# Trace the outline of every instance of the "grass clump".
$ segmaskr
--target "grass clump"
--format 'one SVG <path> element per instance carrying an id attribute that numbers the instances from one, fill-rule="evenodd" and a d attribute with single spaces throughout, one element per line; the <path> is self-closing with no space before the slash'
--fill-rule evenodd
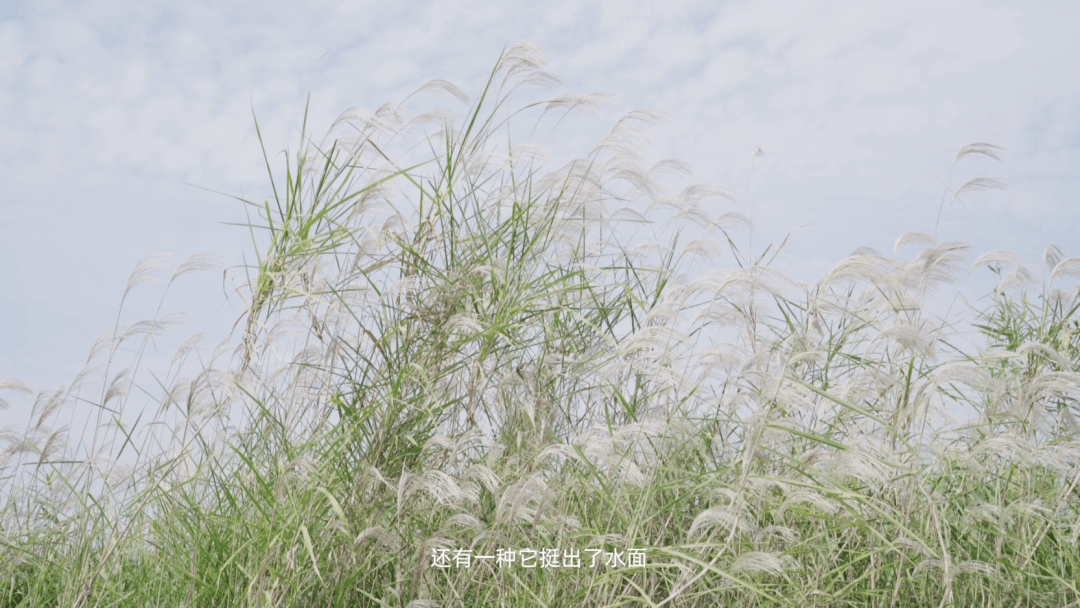
<path id="1" fill-rule="evenodd" d="M 898 241 L 922 247 L 910 262 L 860 250 L 810 286 L 742 257 L 736 244 L 747 220 L 726 208 L 727 191 L 697 184 L 670 195 L 661 185 L 663 171 L 686 169 L 674 160 L 639 166 L 645 127 L 660 117 L 644 109 L 627 114 L 591 153 L 543 174 L 536 143 L 514 144 L 521 116 L 592 107 L 606 98 L 594 93 L 514 106 L 519 85 L 554 83 L 536 46 L 508 47 L 475 100 L 440 80 L 421 89 L 448 92 L 469 106 L 462 119 L 438 111 L 407 121 L 399 105 L 345 112 L 321 145 L 304 136 L 270 198 L 249 204 L 255 247 L 242 334 L 194 366 L 195 340 L 184 342 L 155 393 L 152 421 L 131 421 L 126 408 L 145 344 L 172 319 L 158 317 L 107 333 L 94 360 L 106 359 L 64 390 L 39 397 L 36 426 L 5 438 L 0 606 L 804 606 L 1010 606 L 1079 605 L 1080 443 L 1077 439 L 1077 292 L 1058 289 L 1063 278 L 1077 278 L 1076 261 L 1048 248 L 1042 304 L 1034 306 L 1016 286 L 1033 273 L 1003 270 L 1013 258 L 999 253 L 978 260 L 1006 277 L 973 327 L 986 342 L 972 354 L 954 346 L 964 332 L 926 312 L 927 299 L 966 267 L 966 246 L 918 233 Z M 100 414 L 90 443 L 67 443 L 55 413 L 73 401 Z M 132 368 L 110 373 L 124 343 L 142 336 Z M 135 269 L 129 289 L 153 274 L 156 258 Z M 173 277 L 212 265 L 199 257 L 182 264 Z"/>

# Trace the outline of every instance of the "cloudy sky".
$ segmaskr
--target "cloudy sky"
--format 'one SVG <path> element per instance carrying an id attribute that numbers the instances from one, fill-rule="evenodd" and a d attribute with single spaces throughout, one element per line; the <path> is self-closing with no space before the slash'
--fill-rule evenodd
<path id="1" fill-rule="evenodd" d="M 246 232 L 224 223 L 244 220 L 242 204 L 187 184 L 261 200 L 270 191 L 252 117 L 258 116 L 270 154 L 296 146 L 306 93 L 312 92 L 310 123 L 323 132 L 342 109 L 400 100 L 426 81 L 441 77 L 474 94 L 506 43 L 530 39 L 545 48 L 551 71 L 563 78 L 562 91 L 611 91 L 617 104 L 596 117 L 595 132 L 575 130 L 566 141 L 593 143 L 626 111 L 643 105 L 667 112 L 668 122 L 653 138 L 653 156 L 679 158 L 694 165 L 694 180 L 729 186 L 756 221 L 755 242 L 778 240 L 798 226 L 780 264 L 801 280 L 812 281 L 854 249 L 867 245 L 890 255 L 896 238 L 907 229 L 931 232 L 957 150 L 974 141 L 1004 146 L 1004 162 L 962 162 L 952 177 L 953 188 L 976 175 L 1001 178 L 1010 188 L 968 198 L 949 215 L 941 237 L 970 242 L 975 254 L 994 249 L 1015 250 L 1034 266 L 1049 242 L 1078 257 L 1080 149 L 1079 4 L 1072 2 L 1014 3 L 983 1 L 829 2 L 592 2 L 362 1 L 157 3 L 107 0 L 0 2 L 0 378 L 19 377 L 35 390 L 56 389 L 79 372 L 96 337 L 112 326 L 130 270 L 148 251 L 171 252 L 176 263 L 195 251 L 219 251 L 228 266 L 238 264 L 251 245 Z M 212 318 L 225 329 L 242 311 L 216 308 L 222 302 L 222 276 L 185 278 L 170 306 L 190 312 L 192 334 Z M 125 306 L 152 315 L 161 290 Z M 760 144 L 766 154 L 750 166 L 751 150 Z"/>

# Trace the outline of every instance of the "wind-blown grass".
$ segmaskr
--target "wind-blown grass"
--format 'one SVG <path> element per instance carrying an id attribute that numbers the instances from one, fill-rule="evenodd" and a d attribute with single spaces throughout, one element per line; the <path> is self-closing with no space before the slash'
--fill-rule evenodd
<path id="1" fill-rule="evenodd" d="M 1080 277 L 1080 261 L 1048 247 L 1040 304 L 1027 296 L 1036 274 L 997 251 L 976 260 L 1004 277 L 971 328 L 958 328 L 925 312 L 927 299 L 967 269 L 966 246 L 922 234 L 905 234 L 896 244 L 922 247 L 909 262 L 862 251 L 842 261 L 814 285 L 801 284 L 739 251 L 740 231 L 749 227 L 725 189 L 695 185 L 669 195 L 662 173 L 686 171 L 676 160 L 639 167 L 645 127 L 660 117 L 650 111 L 632 111 L 588 154 L 543 174 L 535 143 L 512 144 L 523 116 L 586 108 L 606 100 L 597 93 L 514 106 L 518 86 L 554 83 L 536 46 L 509 46 L 475 100 L 441 80 L 422 89 L 446 92 L 470 106 L 461 119 L 437 112 L 407 122 L 398 105 L 343 113 L 322 145 L 304 135 L 265 202 L 248 201 L 255 252 L 240 335 L 194 366 L 197 339 L 182 343 L 167 374 L 141 387 L 159 406 L 132 424 L 124 416 L 146 342 L 173 319 L 159 317 L 107 333 L 91 360 L 104 362 L 58 393 L 39 396 L 34 427 L 5 435 L 0 606 L 987 606 L 1080 605 L 1080 471 L 1077 292 L 1064 281 Z M 579 552 L 582 567 L 532 568 L 486 560 L 454 564 L 457 549 L 490 556 L 509 548 Z M 70 402 L 100 414 L 88 444 L 67 442 L 56 412 Z M 588 564 L 595 553 L 625 555 L 643 550 L 641 565 Z M 121 345 L 140 336 L 133 367 L 115 373 Z M 134 270 L 128 290 L 154 275 L 163 260 L 154 257 Z M 171 278 L 212 267 L 212 260 L 197 257 L 181 264 Z M 976 353 L 953 346 L 973 331 L 985 338 Z M 997 146 L 973 144 L 957 155 L 1000 156 Z M 968 182 L 954 197 L 997 182 Z M 436 566 L 441 550 L 449 551 L 451 567 Z M 30 391 L 7 379 L 0 389 Z"/>

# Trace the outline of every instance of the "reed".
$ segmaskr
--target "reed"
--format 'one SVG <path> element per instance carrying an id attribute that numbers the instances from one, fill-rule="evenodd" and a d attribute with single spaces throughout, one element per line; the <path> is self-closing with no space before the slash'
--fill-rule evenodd
<path id="1" fill-rule="evenodd" d="M 469 108 L 459 118 L 438 110 L 408 121 L 399 105 L 343 113 L 320 144 L 304 133 L 280 176 L 266 155 L 273 193 L 263 201 L 247 201 L 255 261 L 249 266 L 240 336 L 225 338 L 205 360 L 196 338 L 182 343 L 168 372 L 146 382 L 138 367 L 147 341 L 175 319 L 160 316 L 106 333 L 84 374 L 63 391 L 39 396 L 34 427 L 4 435 L 0 606 L 880 606 L 1080 606 L 1080 470 L 1077 293 L 1080 261 L 1048 247 L 1040 292 L 1035 273 L 1000 251 L 975 260 L 1003 277 L 969 325 L 961 328 L 927 313 L 927 299 L 968 271 L 967 246 L 925 234 L 904 234 L 896 246 L 917 244 L 920 253 L 907 261 L 863 251 L 841 261 L 816 284 L 795 282 L 737 247 L 749 225 L 725 189 L 697 184 L 669 194 L 663 184 L 688 168 L 677 160 L 639 166 L 647 128 L 661 117 L 645 109 L 629 113 L 587 154 L 543 173 L 542 148 L 529 139 L 514 145 L 520 122 L 603 104 L 604 95 L 561 95 L 540 103 L 518 103 L 521 85 L 555 83 L 537 46 L 508 46 L 474 99 L 442 80 L 420 89 L 449 94 Z M 65 405 L 93 409 L 95 424 L 72 442 L 57 420 Z M 135 269 L 128 290 L 160 272 L 163 259 L 151 258 Z M 133 386 L 153 399 L 144 416 L 131 421 Z M 215 266 L 200 256 L 181 263 L 170 279 Z M 1000 148 L 974 143 L 959 154 L 998 157 Z M 964 336 L 982 336 L 973 352 L 956 347 Z M 1000 184 L 970 181 L 952 196 Z M 125 352 L 134 364 L 116 373 Z M 0 389 L 29 391 L 14 380 Z"/>

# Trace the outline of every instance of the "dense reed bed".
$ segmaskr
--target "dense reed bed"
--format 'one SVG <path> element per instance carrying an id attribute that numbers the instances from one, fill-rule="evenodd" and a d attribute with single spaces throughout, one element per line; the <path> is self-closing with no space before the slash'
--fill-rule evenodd
<path id="1" fill-rule="evenodd" d="M 670 194 L 662 184 L 688 174 L 677 160 L 640 167 L 645 129 L 658 115 L 631 111 L 588 155 L 541 173 L 542 148 L 515 129 L 604 102 L 603 95 L 562 95 L 543 103 L 514 105 L 520 84 L 553 84 L 537 47 L 509 46 L 475 99 L 441 80 L 423 89 L 451 94 L 470 109 L 459 118 L 437 111 L 408 121 L 398 105 L 344 112 L 322 143 L 305 136 L 277 179 L 265 201 L 248 201 L 256 259 L 248 270 L 247 314 L 208 357 L 197 338 L 183 342 L 165 375 L 140 372 L 146 345 L 174 319 L 158 316 L 103 335 L 86 371 L 63 391 L 39 395 L 31 428 L 7 431 L 1 461 L 0 606 L 777 606 L 1080 606 L 1080 469 L 1077 295 L 1080 261 L 1048 247 L 1041 276 L 1002 251 L 971 260 L 965 245 L 908 233 L 896 244 L 919 249 L 909 261 L 859 249 L 812 285 L 791 280 L 768 265 L 775 248 L 752 258 L 739 249 L 748 224 L 724 189 L 695 185 Z M 1001 284 L 961 326 L 929 313 L 928 301 L 970 270 L 1000 273 Z M 86 432 L 69 434 L 60 415 L 73 410 L 93 412 Z M 166 269 L 152 256 L 134 270 L 128 291 Z M 215 266 L 207 256 L 177 266 L 169 281 Z M 973 143 L 957 155 L 998 158 L 999 147 Z M 947 192 L 943 208 L 962 192 L 998 185 L 984 178 Z M 150 407 L 138 415 L 138 396 L 150 395 Z M 10 379 L 0 388 L 28 390 Z"/>

